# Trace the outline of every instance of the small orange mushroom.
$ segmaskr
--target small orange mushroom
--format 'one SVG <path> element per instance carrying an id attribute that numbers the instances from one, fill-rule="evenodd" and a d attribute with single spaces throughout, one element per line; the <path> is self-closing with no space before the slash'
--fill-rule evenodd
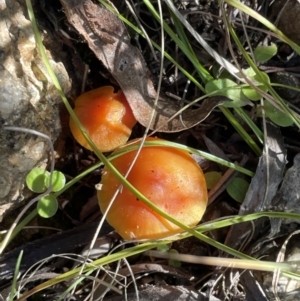
<path id="1" fill-rule="evenodd" d="M 132 127 L 136 124 L 136 120 L 128 103 L 122 91 L 114 92 L 114 88 L 111 86 L 106 86 L 87 92 L 81 95 L 76 99 L 75 104 L 74 112 L 86 130 L 91 139 L 100 151 L 105 152 L 111 151 L 126 143 L 131 133 Z M 77 142 L 87 149 L 91 150 L 90 146 L 80 131 L 78 127 L 72 118 L 70 118 L 70 128 L 73 135 Z"/>
<path id="2" fill-rule="evenodd" d="M 201 169 L 188 152 L 169 147 L 158 147 L 150 146 L 142 149 L 127 179 L 130 183 L 152 202 L 160 208 L 181 222 L 192 227 L 198 224 L 204 214 L 207 204 L 208 199 L 205 179 Z M 107 215 L 107 222 L 125 239 L 157 239 L 172 235 L 183 231 L 180 227 L 167 220 L 151 209 L 141 201 L 124 186 L 117 196 Z M 109 169 L 105 167 L 103 173 L 101 181 L 101 189 L 97 192 L 100 208 L 103 213 L 107 208 L 113 196 L 120 184 L 119 181 Z M 118 170 L 121 174 L 125 175 L 136 154 L 136 150 L 132 151 L 114 159 L 111 162 Z"/>

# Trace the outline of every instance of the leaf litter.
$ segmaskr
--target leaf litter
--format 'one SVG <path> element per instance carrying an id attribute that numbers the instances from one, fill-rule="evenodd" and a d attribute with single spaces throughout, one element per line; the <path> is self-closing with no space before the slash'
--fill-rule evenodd
<path id="1" fill-rule="evenodd" d="M 181 114 L 177 114 L 182 107 L 175 102 L 163 96 L 159 96 L 158 107 L 153 108 L 157 95 L 149 71 L 140 52 L 130 44 L 129 36 L 122 22 L 113 14 L 90 1 L 68 0 L 61 0 L 68 20 L 81 35 L 98 58 L 112 75 L 121 87 L 130 103 L 136 117 L 141 124 L 146 126 L 154 108 L 156 113 L 151 129 L 167 132 L 174 132 L 184 130 L 194 126 L 205 119 L 215 107 L 223 103 L 224 98 L 208 98 L 202 103 L 200 108 L 184 110 Z M 295 157 L 294 164 L 286 173 L 283 181 L 280 185 L 286 166 L 286 148 L 283 142 L 283 138 L 278 127 L 268 123 L 267 127 L 264 152 L 259 161 L 255 175 L 252 180 L 245 199 L 239 211 L 239 215 L 266 210 L 299 212 L 298 204 L 299 170 L 300 161 L 298 156 Z M 287 221 L 271 219 L 269 224 L 269 219 L 262 219 L 251 223 L 240 224 L 231 228 L 226 239 L 226 244 L 236 249 L 244 250 L 249 254 L 254 254 L 258 257 L 267 254 L 274 244 L 275 239 L 284 235 L 282 229 Z M 236 283 L 240 280 L 250 300 L 269 300 L 262 292 L 262 289 L 251 272 L 247 271 L 243 273 L 236 272 L 232 278 Z M 141 293 L 141 297 L 147 296 L 145 300 L 151 299 L 156 296 L 165 297 L 173 293 L 175 286 L 168 286 L 165 292 L 163 287 L 158 286 L 146 287 L 145 291 Z M 210 296 L 211 300 L 221 300 L 209 294 L 192 290 L 187 290 L 185 285 L 182 289 L 186 294 L 174 294 L 172 298 L 176 300 L 183 298 L 199 299 Z M 135 300 L 135 294 L 128 293 L 129 299 Z M 218 152 L 217 146 L 212 144 L 210 148 Z M 216 282 L 212 276 L 211 283 L 213 289 Z M 233 284 L 226 281 L 225 286 Z M 158 272 L 158 268 L 154 268 L 153 272 Z M 221 274 L 218 269 L 216 275 Z M 167 272 L 171 269 L 166 267 Z"/>

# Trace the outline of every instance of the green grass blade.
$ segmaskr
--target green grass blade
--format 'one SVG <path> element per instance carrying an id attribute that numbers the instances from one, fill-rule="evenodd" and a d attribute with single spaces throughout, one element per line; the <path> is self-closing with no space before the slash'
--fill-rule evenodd
<path id="1" fill-rule="evenodd" d="M 9 297 L 9 301 L 13 301 L 14 297 L 15 294 L 17 290 L 16 291 L 17 281 L 18 277 L 21 263 L 23 254 L 23 250 L 21 250 L 17 260 L 12 283 L 11 290 Z"/>
<path id="2" fill-rule="evenodd" d="M 247 133 L 243 127 L 236 119 L 229 109 L 226 108 L 222 106 L 221 105 L 220 109 L 227 118 L 229 121 L 240 135 L 255 153 L 257 156 L 261 156 L 262 152 L 261 150 L 251 136 Z"/>

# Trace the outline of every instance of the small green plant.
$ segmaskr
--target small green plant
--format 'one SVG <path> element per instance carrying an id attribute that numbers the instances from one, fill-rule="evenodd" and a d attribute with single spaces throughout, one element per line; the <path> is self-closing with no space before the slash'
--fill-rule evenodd
<path id="1" fill-rule="evenodd" d="M 36 193 L 42 193 L 46 191 L 47 189 L 45 182 L 46 177 L 49 177 L 49 172 L 41 168 L 33 168 L 26 177 L 26 184 L 28 188 L 32 191 Z"/>
<path id="2" fill-rule="evenodd" d="M 263 63 L 269 61 L 277 52 L 277 45 L 273 43 L 272 42 L 270 46 L 258 46 L 254 51 L 254 55 L 256 62 L 261 63 Z"/>
<path id="3" fill-rule="evenodd" d="M 32 191 L 36 193 L 43 193 L 50 188 L 51 192 L 57 192 L 62 189 L 65 185 L 66 181 L 64 174 L 58 171 L 54 171 L 51 178 L 51 173 L 41 168 L 36 167 L 32 169 L 29 173 L 26 178 L 26 184 L 28 188 Z M 37 211 L 40 216 L 44 218 L 49 218 L 53 216 L 56 212 L 58 208 L 58 203 L 56 197 L 51 193 L 42 197 L 38 202 L 37 207 Z"/>
<path id="4" fill-rule="evenodd" d="M 268 101 L 265 101 L 263 106 L 266 116 L 276 124 L 282 127 L 286 127 L 290 126 L 294 123 L 290 116 L 277 108 L 272 104 Z M 262 114 L 260 113 L 262 112 L 258 111 L 258 115 Z"/>
<path id="5" fill-rule="evenodd" d="M 212 171 L 205 173 L 204 176 L 206 181 L 207 187 L 208 189 L 212 189 L 217 183 L 220 179 L 221 179 L 222 175 L 220 172 Z"/>
<path id="6" fill-rule="evenodd" d="M 164 253 L 173 254 L 178 254 L 178 251 L 169 247 L 169 245 L 165 244 L 166 245 L 161 245 L 157 247 L 157 250 Z M 168 262 L 168 264 L 170 267 L 179 268 L 181 267 L 181 262 L 177 260 L 171 259 L 169 259 Z"/>
<path id="7" fill-rule="evenodd" d="M 228 194 L 236 201 L 240 203 L 242 203 L 244 200 L 249 187 L 249 183 L 244 179 L 239 177 L 236 177 L 229 183 L 226 189 Z"/>

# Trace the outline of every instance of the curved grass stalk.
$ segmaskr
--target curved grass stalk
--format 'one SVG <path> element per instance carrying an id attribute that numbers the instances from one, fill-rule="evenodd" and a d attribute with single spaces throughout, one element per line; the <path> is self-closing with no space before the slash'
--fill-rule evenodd
<path id="1" fill-rule="evenodd" d="M 13 301 L 15 293 L 18 291 L 16 289 L 17 285 L 17 281 L 21 264 L 23 254 L 23 250 L 21 250 L 16 263 L 15 272 L 14 270 L 14 275 L 11 287 L 11 291 L 9 297 L 9 301 Z"/>
<path id="2" fill-rule="evenodd" d="M 171 147 L 183 150 L 196 155 L 199 155 L 207 159 L 222 165 L 240 172 L 253 178 L 254 174 L 254 173 L 236 164 L 227 161 L 210 154 L 191 147 L 176 143 L 168 141 L 146 141 L 144 145 L 146 147 L 157 147 L 162 146 L 167 147 Z M 128 143 L 128 144 L 122 147 L 115 151 L 114 155 L 116 156 L 120 156 L 121 155 L 125 152 L 131 151 L 137 149 L 138 146 L 130 143 Z"/>

